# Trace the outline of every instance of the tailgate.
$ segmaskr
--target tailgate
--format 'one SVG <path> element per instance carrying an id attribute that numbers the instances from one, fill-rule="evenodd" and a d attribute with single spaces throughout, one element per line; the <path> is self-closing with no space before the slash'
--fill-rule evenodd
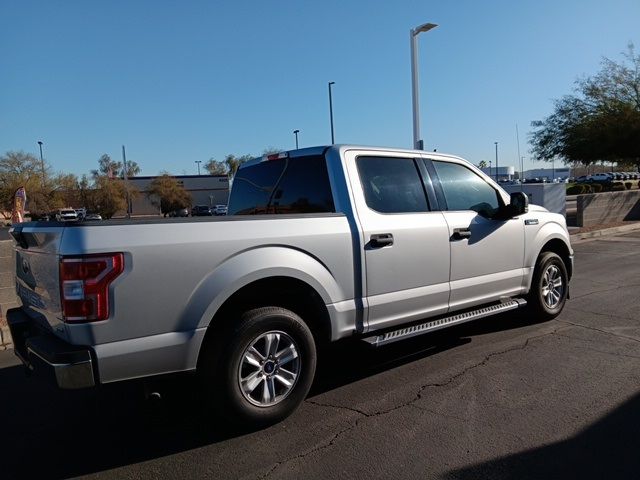
<path id="1" fill-rule="evenodd" d="M 11 227 L 10 233 L 17 242 L 16 251 L 16 291 L 29 315 L 42 326 L 48 329 L 53 330 L 60 336 L 65 336 L 65 329 L 61 319 L 61 311 L 59 281 L 58 252 L 61 242 L 64 226 L 57 223 L 31 222 Z"/>

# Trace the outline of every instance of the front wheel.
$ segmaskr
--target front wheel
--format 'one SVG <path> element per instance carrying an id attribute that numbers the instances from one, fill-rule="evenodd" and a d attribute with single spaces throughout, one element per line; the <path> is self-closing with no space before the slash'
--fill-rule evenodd
<path id="1" fill-rule="evenodd" d="M 212 402 L 217 417 L 226 419 L 227 423 L 248 426 L 264 426 L 278 422 L 290 415 L 304 400 L 312 384 L 316 365 L 316 349 L 312 333 L 302 319 L 295 313 L 281 307 L 262 307 L 245 312 L 208 346 L 203 359 L 200 374 L 208 399 Z"/>
<path id="2" fill-rule="evenodd" d="M 536 319 L 547 320 L 554 318 L 560 314 L 566 302 L 568 291 L 568 276 L 565 264 L 561 257 L 555 253 L 551 252 L 543 252 L 538 259 L 534 272 L 531 288 L 527 298 L 530 310 L 534 314 Z"/>

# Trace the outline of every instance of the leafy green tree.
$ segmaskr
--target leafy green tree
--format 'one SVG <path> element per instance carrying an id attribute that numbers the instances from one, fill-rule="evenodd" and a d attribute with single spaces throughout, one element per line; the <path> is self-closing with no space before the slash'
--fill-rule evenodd
<path id="1" fill-rule="evenodd" d="M 483 160 L 479 162 L 478 166 L 480 169 L 484 169 L 488 166 L 486 161 L 484 160 Z"/>
<path id="2" fill-rule="evenodd" d="M 141 168 L 139 166 L 136 161 L 127 160 L 127 178 L 131 178 L 137 176 L 141 172 Z M 119 172 L 119 176 L 124 179 L 124 167 L 121 167 L 121 169 Z"/>
<path id="3" fill-rule="evenodd" d="M 250 155 L 245 155 L 237 157 L 231 154 L 225 158 L 225 163 L 227 166 L 229 179 L 232 180 L 236 173 L 239 167 L 244 163 L 254 158 Z"/>
<path id="4" fill-rule="evenodd" d="M 160 176 L 156 177 L 150 184 L 147 195 L 153 204 L 159 207 L 165 216 L 169 213 L 176 210 L 189 207 L 191 204 L 191 196 L 178 182 L 178 181 L 167 172 L 163 172 Z"/>
<path id="5" fill-rule="evenodd" d="M 104 175 L 97 177 L 94 181 L 93 189 L 87 195 L 88 202 L 86 206 L 91 210 L 99 213 L 103 218 L 107 219 L 112 218 L 118 211 L 126 211 L 127 206 L 126 199 L 126 193 L 124 181 L 118 178 L 110 178 Z"/>
<path id="6" fill-rule="evenodd" d="M 227 166 L 224 162 L 216 160 L 212 157 L 205 165 L 204 168 L 208 171 L 210 175 L 225 175 L 228 171 Z"/>
<path id="7" fill-rule="evenodd" d="M 601 69 L 596 75 L 576 81 L 575 95 L 569 95 L 555 101 L 554 112 L 544 120 L 531 122 L 535 130 L 530 135 L 533 155 L 538 160 L 561 159 L 567 163 L 578 162 L 587 165 L 602 161 L 617 162 L 621 164 L 634 164 L 640 170 L 640 55 L 635 54 L 634 45 L 630 44 L 622 62 L 618 63 L 607 58 L 603 58 Z"/>
<path id="8" fill-rule="evenodd" d="M 100 176 L 106 176 L 111 178 L 117 176 L 122 168 L 122 163 L 112 160 L 108 154 L 102 154 L 98 160 L 99 165 L 97 169 L 91 171 L 93 177 L 96 178 Z"/>

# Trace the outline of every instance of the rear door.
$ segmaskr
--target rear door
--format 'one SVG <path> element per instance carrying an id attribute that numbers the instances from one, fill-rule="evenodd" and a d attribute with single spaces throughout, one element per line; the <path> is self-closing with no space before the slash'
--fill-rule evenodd
<path id="1" fill-rule="evenodd" d="M 387 152 L 381 153 L 353 150 L 348 150 L 344 157 L 357 215 L 364 239 L 365 279 L 365 298 L 368 305 L 368 326 L 370 330 L 389 327 L 401 323 L 443 313 L 448 310 L 449 290 L 449 241 L 448 228 L 442 212 L 431 210 L 433 192 L 421 162 L 405 154 Z"/>

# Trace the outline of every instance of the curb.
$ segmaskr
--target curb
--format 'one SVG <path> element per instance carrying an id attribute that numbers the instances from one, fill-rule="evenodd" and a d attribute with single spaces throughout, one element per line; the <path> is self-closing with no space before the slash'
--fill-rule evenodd
<path id="1" fill-rule="evenodd" d="M 615 227 L 608 228 L 586 232 L 573 234 L 570 235 L 571 240 L 572 244 L 575 243 L 579 243 L 582 241 L 586 241 L 591 239 L 595 239 L 601 237 L 613 235 L 621 233 L 626 233 L 638 230 L 640 230 L 640 222 L 629 225 L 626 225 Z"/>

